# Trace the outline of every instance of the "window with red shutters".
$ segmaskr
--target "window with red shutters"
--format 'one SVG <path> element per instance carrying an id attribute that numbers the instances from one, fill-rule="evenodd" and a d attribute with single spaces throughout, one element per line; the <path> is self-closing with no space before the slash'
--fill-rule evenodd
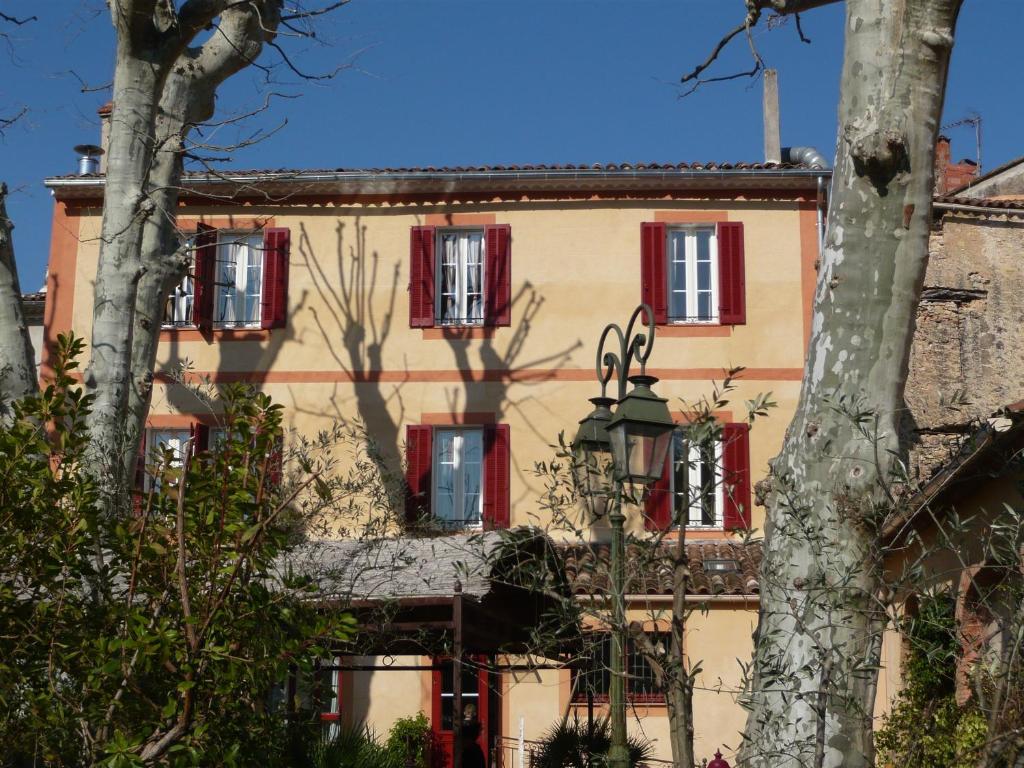
<path id="1" fill-rule="evenodd" d="M 488 425 L 484 430 L 485 464 L 484 487 L 484 503 L 483 522 L 486 529 L 506 529 L 510 527 L 510 430 L 507 424 Z"/>
<path id="2" fill-rule="evenodd" d="M 667 306 L 666 250 L 666 224 L 657 222 L 641 224 L 641 302 L 650 306 L 653 311 L 656 323 L 663 324 L 668 323 Z"/>
<path id="3" fill-rule="evenodd" d="M 215 292 L 214 282 L 216 270 L 217 229 L 201 223 L 197 227 L 197 232 L 194 243 L 194 282 L 193 323 L 202 330 L 208 330 L 212 328 L 214 312 Z"/>
<path id="4" fill-rule="evenodd" d="M 267 228 L 262 232 L 250 230 L 242 232 L 218 230 L 200 222 L 192 242 L 193 264 L 191 272 L 172 292 L 166 303 L 163 323 L 164 327 L 185 327 L 192 325 L 206 332 L 214 328 L 232 328 L 237 327 L 271 329 L 285 327 L 287 322 L 288 284 L 290 253 L 290 231 L 286 228 Z"/>
<path id="5" fill-rule="evenodd" d="M 263 245 L 263 274 L 261 314 L 261 327 L 265 329 L 283 328 L 286 326 L 290 246 L 290 231 L 286 228 L 268 228 L 264 230 Z"/>
<path id="6" fill-rule="evenodd" d="M 511 229 L 509 225 L 489 225 L 483 228 L 439 228 L 431 226 L 415 226 L 411 228 L 409 298 L 410 327 L 456 326 L 509 326 L 511 322 Z"/>
<path id="7" fill-rule="evenodd" d="M 486 252 L 485 282 L 487 286 L 484 311 L 487 325 L 494 326 L 509 326 L 511 322 L 511 229 L 509 225 L 489 225 L 485 229 Z"/>
<path id="8" fill-rule="evenodd" d="M 433 494 L 431 469 L 433 460 L 432 427 L 419 425 L 408 425 L 406 433 L 406 484 L 407 488 L 406 517 L 410 523 L 430 517 L 431 499 Z"/>
<path id="9" fill-rule="evenodd" d="M 685 428 L 677 431 L 661 477 L 650 487 L 645 502 L 644 518 L 646 530 L 668 530 L 683 523 L 689 528 L 720 529 L 750 528 L 750 489 L 748 425 L 743 423 L 723 423 L 720 440 L 713 444 L 696 444 L 686 439 Z"/>
<path id="10" fill-rule="evenodd" d="M 438 427 L 411 425 L 407 427 L 406 441 L 408 498 L 406 506 L 407 520 L 414 521 L 430 518 L 437 525 L 450 530 L 479 527 L 489 530 L 507 528 L 510 524 L 510 430 L 507 424 L 494 424 L 481 427 Z"/>
<path id="11" fill-rule="evenodd" d="M 673 524 L 673 501 L 671 475 L 672 456 L 670 451 L 660 478 L 648 488 L 647 495 L 644 501 L 644 521 L 646 529 L 652 531 L 662 531 L 670 529 Z"/>
<path id="12" fill-rule="evenodd" d="M 687 224 L 667 224 L 660 222 L 642 223 L 641 238 L 641 301 L 651 306 L 657 324 L 711 324 L 732 325 L 745 323 L 745 276 L 743 224 L 739 222 L 726 222 L 715 225 Z"/>
<path id="13" fill-rule="evenodd" d="M 435 308 L 434 288 L 435 278 L 435 265 L 434 254 L 436 231 L 435 227 L 427 226 L 414 226 L 411 230 L 410 281 L 409 287 L 410 299 L 410 327 L 430 327 L 434 326 Z"/>
<path id="14" fill-rule="evenodd" d="M 751 496 L 749 442 L 749 425 L 745 423 L 729 423 L 722 426 L 722 439 L 724 510 L 724 528 L 729 529 L 749 529 L 751 525 Z"/>
<path id="15" fill-rule="evenodd" d="M 746 324 L 745 297 L 745 268 L 743 223 L 739 222 L 723 222 L 718 224 L 717 231 L 719 262 L 719 322 L 724 325 Z"/>

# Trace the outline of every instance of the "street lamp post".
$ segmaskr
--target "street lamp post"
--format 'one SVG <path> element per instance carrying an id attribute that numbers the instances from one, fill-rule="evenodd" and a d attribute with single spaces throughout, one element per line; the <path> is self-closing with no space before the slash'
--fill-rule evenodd
<path id="1" fill-rule="evenodd" d="M 596 362 L 596 373 L 602 389 L 600 397 L 591 399 L 596 409 L 583 420 L 572 445 L 577 486 L 591 514 L 599 517 L 607 512 L 612 534 L 610 559 L 613 612 L 611 678 L 609 701 L 611 712 L 611 744 L 608 757 L 609 768 L 629 768 L 629 759 L 626 730 L 625 663 L 626 634 L 623 488 L 626 483 L 645 486 L 661 476 L 674 427 L 665 399 L 657 396 L 651 388 L 657 379 L 646 374 L 646 364 L 653 348 L 655 329 L 653 310 L 643 303 L 632 314 L 624 333 L 618 325 L 608 324 L 600 337 Z M 617 381 L 617 400 L 607 397 L 607 386 L 614 376 Z M 629 370 L 634 360 L 640 363 L 640 375 L 630 376 Z M 604 351 L 610 338 L 617 343 L 617 350 Z M 635 331 L 638 320 L 646 326 L 646 333 Z M 634 384 L 627 394 L 627 382 Z"/>

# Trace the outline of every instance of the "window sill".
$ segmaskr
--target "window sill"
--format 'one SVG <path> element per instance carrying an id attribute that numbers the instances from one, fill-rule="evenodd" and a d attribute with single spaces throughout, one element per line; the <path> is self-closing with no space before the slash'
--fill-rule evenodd
<path id="1" fill-rule="evenodd" d="M 732 336 L 733 326 L 707 323 L 678 323 L 657 326 L 657 332 L 659 336 L 671 338 L 727 337 Z"/>
<path id="2" fill-rule="evenodd" d="M 462 340 L 485 339 L 494 339 L 496 327 L 492 326 L 475 326 L 441 326 L 422 329 L 422 336 L 424 340 Z"/>
<path id="3" fill-rule="evenodd" d="M 651 696 L 627 696 L 626 701 L 627 707 L 644 708 L 642 707 L 661 708 L 668 706 L 664 695 L 655 695 Z M 593 705 L 601 707 L 608 706 L 610 698 L 606 695 L 595 695 L 593 698 Z M 571 701 L 572 707 L 586 707 L 588 703 L 586 698 L 579 698 L 578 696 Z"/>
<path id="4" fill-rule="evenodd" d="M 268 329 L 256 328 L 215 328 L 209 331 L 203 331 L 195 327 L 189 327 L 175 328 L 165 327 L 160 329 L 159 341 L 163 342 L 182 341 L 205 341 L 209 342 L 244 341 L 268 341 L 272 331 Z"/>
<path id="5" fill-rule="evenodd" d="M 686 532 L 686 538 L 689 540 L 722 540 L 730 538 L 731 532 L 720 527 L 716 528 L 705 527 L 699 528 L 693 528 L 687 527 Z M 674 540 L 678 538 L 679 532 L 678 527 L 666 532 L 664 538 L 667 540 Z"/>

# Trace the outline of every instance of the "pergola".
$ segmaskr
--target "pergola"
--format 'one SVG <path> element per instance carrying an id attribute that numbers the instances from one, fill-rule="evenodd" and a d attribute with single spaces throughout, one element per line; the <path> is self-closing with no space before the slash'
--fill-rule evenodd
<path id="1" fill-rule="evenodd" d="M 343 649 L 346 655 L 422 655 L 450 658 L 453 669 L 453 723 L 463 722 L 462 670 L 465 657 L 526 654 L 557 658 L 579 635 L 578 627 L 569 619 L 573 598 L 552 541 L 535 529 L 522 528 L 509 531 L 352 541 L 321 541 L 308 543 L 288 563 L 298 571 L 311 575 L 318 581 L 320 598 L 325 604 L 354 612 L 360 624 L 355 643 Z M 436 669 L 434 664 L 351 665 L 341 667 L 353 671 L 403 671 Z M 461 728 L 454 727 L 453 768 L 461 768 Z M 547 649 L 536 646 L 538 634 L 551 640 Z"/>

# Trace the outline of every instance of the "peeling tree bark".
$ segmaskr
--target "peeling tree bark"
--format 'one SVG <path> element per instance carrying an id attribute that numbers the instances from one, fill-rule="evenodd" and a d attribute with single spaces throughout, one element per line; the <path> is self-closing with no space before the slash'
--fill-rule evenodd
<path id="1" fill-rule="evenodd" d="M 0 184 L 0 420 L 7 420 L 12 414 L 10 405 L 13 401 L 37 391 L 38 387 L 33 352 L 24 315 L 12 237 L 13 224 L 7 215 L 6 206 L 7 185 Z"/>
<path id="2" fill-rule="evenodd" d="M 113 509 L 123 502 L 148 402 L 148 391 L 141 407 L 134 386 L 142 360 L 154 360 L 162 300 L 171 277 L 176 249 L 171 249 L 178 186 L 181 176 L 181 142 L 196 115 L 212 114 L 215 88 L 227 77 L 250 63 L 279 23 L 282 0 L 185 0 L 180 6 L 155 0 L 108 0 L 117 40 L 100 252 L 96 278 L 90 363 L 83 377 L 87 391 L 95 397 L 90 423 L 90 464 L 102 490 L 106 507 Z M 200 48 L 188 48 L 197 34 L 219 19 L 216 32 Z"/>
<path id="3" fill-rule="evenodd" d="M 131 346 L 130 385 L 124 431 L 129 445 L 136 446 L 141 438 L 151 402 L 153 376 L 164 304 L 170 292 L 189 269 L 189 255 L 177 226 L 177 212 L 183 169 L 183 157 L 188 134 L 197 125 L 207 121 L 214 116 L 216 90 L 226 79 L 257 59 L 266 43 L 273 39 L 280 20 L 280 6 L 276 1 L 234 6 L 222 15 L 218 34 L 198 49 L 186 49 L 179 57 L 167 78 L 157 112 L 155 133 L 157 140 L 150 177 L 151 193 L 155 214 L 144 223 L 141 257 L 144 270 L 136 295 Z M 126 451 L 123 455 L 125 477 L 130 477 L 136 458 L 135 451 Z"/>
<path id="4" fill-rule="evenodd" d="M 747 724 L 739 760 L 742 766 L 855 768 L 873 765 L 871 720 L 882 608 L 874 603 L 879 585 L 879 552 L 876 530 L 889 502 L 885 485 L 904 451 L 898 429 L 917 305 L 925 273 L 934 170 L 934 146 L 940 120 L 954 28 L 962 0 L 846 0 L 846 50 L 841 85 L 840 128 L 824 252 L 818 277 L 811 337 L 799 405 L 767 484 L 767 515 L 760 616 Z"/>

